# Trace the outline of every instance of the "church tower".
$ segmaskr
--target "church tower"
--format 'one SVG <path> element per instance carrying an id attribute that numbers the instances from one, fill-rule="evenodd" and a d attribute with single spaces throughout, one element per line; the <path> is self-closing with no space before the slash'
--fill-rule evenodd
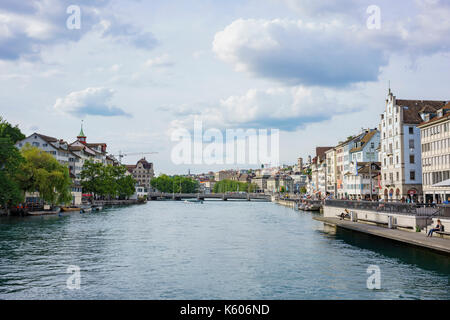
<path id="1" fill-rule="evenodd" d="M 84 144 L 86 144 L 86 137 L 83 131 L 83 123 L 82 121 L 81 128 L 79 135 L 77 136 L 77 140 Z"/>

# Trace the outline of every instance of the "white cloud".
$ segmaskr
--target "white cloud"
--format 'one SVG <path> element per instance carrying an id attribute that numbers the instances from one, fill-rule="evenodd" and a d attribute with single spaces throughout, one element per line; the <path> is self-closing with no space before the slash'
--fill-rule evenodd
<path id="1" fill-rule="evenodd" d="M 72 0 L 37 0 L 29 1 L 1 0 L 0 5 L 0 60 L 16 60 L 23 58 L 30 60 L 39 58 L 42 48 L 61 43 L 80 40 L 83 36 L 91 31 L 100 31 L 99 36 L 132 45 L 138 48 L 151 49 L 157 45 L 157 41 L 153 35 L 135 26 L 121 21 L 111 14 L 108 8 L 110 0 L 96 0 L 84 1 L 79 4 L 81 9 L 81 28 L 72 30 L 67 28 L 66 21 L 69 16 L 66 11 L 67 7 L 74 4 Z"/>
<path id="2" fill-rule="evenodd" d="M 443 6 L 440 1 L 432 5 L 418 2 L 416 15 L 411 18 L 406 16 L 395 20 L 382 20 L 382 27 L 378 30 L 369 30 L 364 23 L 349 22 L 342 18 L 322 22 L 303 20 L 277 19 L 271 20 L 240 19 L 236 20 L 215 35 L 212 48 L 217 57 L 233 66 L 236 71 L 245 72 L 251 75 L 275 80 L 290 85 L 344 86 L 356 83 L 376 81 L 383 67 L 387 66 L 392 54 L 402 54 L 413 59 L 428 55 L 450 51 L 450 6 Z"/>
<path id="3" fill-rule="evenodd" d="M 329 119 L 335 115 L 358 111 L 358 106 L 354 103 L 350 105 L 343 102 L 345 98 L 335 91 L 331 90 L 297 86 L 295 87 L 284 87 L 272 88 L 264 90 L 250 89 L 243 95 L 232 96 L 219 101 L 217 105 L 205 108 L 200 114 L 195 108 L 190 108 L 184 105 L 174 111 L 179 115 L 188 115 L 183 118 L 172 121 L 171 128 L 181 127 L 188 128 L 192 127 L 195 119 L 204 121 L 205 126 L 222 129 L 233 128 L 275 128 L 287 131 L 293 131 L 310 123 L 323 121 Z"/>
<path id="4" fill-rule="evenodd" d="M 72 92 L 65 97 L 57 99 L 53 108 L 62 113 L 82 117 L 87 115 L 104 116 L 131 116 L 121 109 L 110 104 L 110 101 L 114 94 L 114 90 L 102 87 L 91 87 L 80 91 Z"/>
<path id="5" fill-rule="evenodd" d="M 145 66 L 148 67 L 166 67 L 173 66 L 174 64 L 172 60 L 170 58 L 168 54 L 163 54 L 163 55 L 153 58 L 149 59 L 145 62 Z"/>

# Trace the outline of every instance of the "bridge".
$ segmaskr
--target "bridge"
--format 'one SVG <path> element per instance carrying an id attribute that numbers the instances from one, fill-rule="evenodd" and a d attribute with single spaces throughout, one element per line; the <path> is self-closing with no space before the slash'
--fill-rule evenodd
<path id="1" fill-rule="evenodd" d="M 244 194 L 236 193 L 212 193 L 208 194 L 198 193 L 170 193 L 154 192 L 150 192 L 148 198 L 148 199 L 153 200 L 157 200 L 170 199 L 174 200 L 191 199 L 203 200 L 212 199 L 225 200 L 244 200 L 249 201 L 253 200 L 264 201 L 271 201 L 271 196 L 269 195 L 257 193 L 242 193 Z"/>

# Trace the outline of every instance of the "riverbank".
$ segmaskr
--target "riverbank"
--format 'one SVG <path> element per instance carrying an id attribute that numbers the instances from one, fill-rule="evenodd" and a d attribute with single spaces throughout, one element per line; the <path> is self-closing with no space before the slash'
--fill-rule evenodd
<path id="1" fill-rule="evenodd" d="M 428 249 L 441 254 L 450 255 L 450 240 L 441 238 L 435 235 L 431 238 L 427 238 L 423 233 L 417 232 L 417 233 L 399 230 L 389 229 L 373 225 L 349 221 L 347 220 L 340 220 L 339 218 L 323 217 L 313 217 L 313 219 L 335 227 L 341 228 L 380 237 L 412 246 Z"/>

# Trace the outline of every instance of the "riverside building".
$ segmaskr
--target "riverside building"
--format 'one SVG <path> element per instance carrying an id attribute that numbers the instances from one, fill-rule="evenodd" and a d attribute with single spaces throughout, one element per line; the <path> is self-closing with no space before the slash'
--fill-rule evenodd
<path id="1" fill-rule="evenodd" d="M 420 130 L 417 126 L 424 121 L 422 117 L 425 114 L 432 114 L 443 108 L 447 102 L 443 101 L 421 100 L 410 100 L 396 99 L 389 88 L 388 95 L 385 104 L 385 110 L 381 116 L 380 129 L 381 153 L 380 157 L 381 165 L 381 181 L 380 196 L 387 200 L 399 200 L 403 198 L 408 198 L 414 201 L 418 201 L 422 200 L 422 172 L 421 149 Z"/>
<path id="2" fill-rule="evenodd" d="M 445 202 L 450 200 L 450 103 L 447 103 L 444 107 L 439 109 L 434 112 L 425 110 L 421 114 L 423 121 L 419 126 L 421 137 L 421 142 L 422 146 L 421 151 L 422 174 L 424 201 L 428 203 L 433 201 L 437 203 Z"/>

